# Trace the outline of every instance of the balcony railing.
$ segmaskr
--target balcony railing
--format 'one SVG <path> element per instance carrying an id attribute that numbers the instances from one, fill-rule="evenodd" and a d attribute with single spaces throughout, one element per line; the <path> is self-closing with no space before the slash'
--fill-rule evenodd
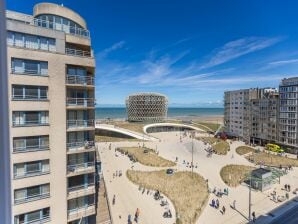
<path id="1" fill-rule="evenodd" d="M 85 217 L 91 215 L 95 213 L 95 204 L 90 204 L 88 205 L 74 209 L 70 210 L 68 210 L 68 219 L 69 221 L 72 220 L 82 217 Z"/>
<path id="2" fill-rule="evenodd" d="M 68 173 L 73 173 L 80 172 L 90 169 L 95 168 L 95 166 L 94 162 L 86 162 L 84 163 L 78 164 L 68 165 L 67 168 Z"/>
<path id="3" fill-rule="evenodd" d="M 88 149 L 92 149 L 90 148 L 94 147 L 94 141 L 84 141 L 82 142 L 71 142 L 67 143 L 67 149 L 70 151 L 75 151 L 83 149 L 81 148 Z"/>
<path id="4" fill-rule="evenodd" d="M 34 126 L 44 126 L 49 125 L 48 121 L 32 120 L 28 120 L 30 121 L 13 121 L 13 126 L 16 127 Z"/>
<path id="5" fill-rule="evenodd" d="M 21 69 L 19 69 L 11 68 L 11 73 L 14 74 L 25 75 L 40 76 L 48 76 L 48 73 L 44 71 L 45 72 L 42 72 L 38 70 Z"/>
<path id="6" fill-rule="evenodd" d="M 87 57 L 92 57 L 92 53 L 90 51 L 86 51 L 75 49 L 69 48 L 65 48 L 65 54 L 74 56 Z"/>
<path id="7" fill-rule="evenodd" d="M 46 170 L 38 170 L 32 171 L 16 172 L 14 174 L 14 178 L 17 179 L 27 177 L 37 176 L 40 175 L 49 174 L 50 172 L 50 170 L 48 169 L 44 169 Z"/>
<path id="8" fill-rule="evenodd" d="M 66 78 L 66 82 L 67 84 L 84 85 L 94 85 L 94 78 L 91 76 L 83 76 L 71 75 L 67 75 Z"/>
<path id="9" fill-rule="evenodd" d="M 29 25 L 41 27 L 48 29 L 56 30 L 64 32 L 72 35 L 79 36 L 85 38 L 90 38 L 90 33 L 88 30 L 81 28 L 66 25 L 62 24 L 58 24 L 51 22 L 47 20 L 38 19 L 21 13 L 17 13 L 13 12 L 13 14 L 8 11 L 7 10 L 6 15 L 7 19 L 11 20 L 15 20 L 15 21 L 24 23 Z"/>
<path id="10" fill-rule="evenodd" d="M 45 192 L 45 193 L 33 195 L 27 197 L 21 198 L 15 198 L 14 202 L 15 204 L 19 204 L 32 201 L 38 200 L 50 197 L 50 193 L 49 192 Z"/>
<path id="11" fill-rule="evenodd" d="M 67 106 L 78 106 L 89 107 L 93 107 L 95 106 L 95 102 L 94 98 L 67 98 L 66 101 Z"/>
<path id="12" fill-rule="evenodd" d="M 26 94 L 28 95 L 12 95 L 12 99 L 15 100 L 25 101 L 23 100 L 31 101 L 44 101 L 48 100 L 48 97 L 46 96 L 30 95 Z"/>
<path id="13" fill-rule="evenodd" d="M 49 215 L 45 216 L 41 218 L 36 219 L 29 221 L 19 221 L 19 219 L 17 223 L 20 224 L 42 224 L 50 221 L 51 220 Z"/>
<path id="14" fill-rule="evenodd" d="M 90 119 L 91 120 L 67 120 L 67 128 L 83 128 L 94 127 L 94 120 Z"/>
<path id="15" fill-rule="evenodd" d="M 67 189 L 68 191 L 68 195 L 73 198 L 76 197 L 83 196 L 83 195 L 95 193 L 95 184 L 93 183 L 88 183 L 90 184 L 86 184 L 78 186 L 71 187 Z"/>
<path id="16" fill-rule="evenodd" d="M 13 150 L 14 153 L 25 152 L 40 151 L 44 150 L 48 150 L 49 148 L 49 144 L 44 144 L 46 145 L 30 145 L 18 147 L 14 147 Z"/>
<path id="17" fill-rule="evenodd" d="M 7 45 L 10 46 L 22 48 L 32 49 L 34 50 L 38 50 L 47 51 L 56 52 L 56 47 L 55 45 L 51 45 L 47 47 L 41 47 L 40 44 L 36 43 L 26 42 L 27 43 L 23 42 L 16 42 L 11 40 L 7 40 Z"/>

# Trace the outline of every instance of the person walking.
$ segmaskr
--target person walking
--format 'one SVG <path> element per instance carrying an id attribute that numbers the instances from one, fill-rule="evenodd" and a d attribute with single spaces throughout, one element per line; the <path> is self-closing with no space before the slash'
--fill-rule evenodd
<path id="1" fill-rule="evenodd" d="M 256 216 L 254 211 L 252 213 L 253 221 L 255 224 L 256 218 Z"/>
<path id="2" fill-rule="evenodd" d="M 131 217 L 130 213 L 128 216 L 128 222 L 127 220 L 128 224 L 132 224 Z"/>
<path id="3" fill-rule="evenodd" d="M 233 209 L 236 209 L 236 200 L 234 200 L 233 203 Z"/>
<path id="4" fill-rule="evenodd" d="M 115 195 L 113 195 L 112 204 L 115 205 Z"/>
<path id="5" fill-rule="evenodd" d="M 223 206 L 222 209 L 222 213 L 224 216 L 225 213 L 225 209 L 226 211 L 225 206 Z"/>
<path id="6" fill-rule="evenodd" d="M 216 209 L 220 208 L 219 207 L 219 201 L 220 200 L 216 199 Z"/>

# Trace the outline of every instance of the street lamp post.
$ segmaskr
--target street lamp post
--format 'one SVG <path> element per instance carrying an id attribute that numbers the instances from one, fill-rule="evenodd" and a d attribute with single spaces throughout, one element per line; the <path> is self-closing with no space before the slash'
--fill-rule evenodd
<path id="1" fill-rule="evenodd" d="M 250 172 L 250 177 L 249 192 L 249 211 L 248 220 L 250 224 L 251 221 L 251 191 L 252 179 L 251 174 Z"/>

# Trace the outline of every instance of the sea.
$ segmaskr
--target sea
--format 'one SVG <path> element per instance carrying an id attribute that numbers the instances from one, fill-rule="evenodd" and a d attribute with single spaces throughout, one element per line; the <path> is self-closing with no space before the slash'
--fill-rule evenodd
<path id="1" fill-rule="evenodd" d="M 184 118 L 190 117 L 195 118 L 195 117 L 216 116 L 223 116 L 224 112 L 224 108 L 177 108 L 172 107 L 168 108 L 168 118 L 177 118 L 177 117 L 181 118 L 186 117 Z M 123 119 L 127 119 L 127 117 L 126 108 L 122 107 L 109 107 L 111 108 L 105 107 L 97 107 L 96 110 L 95 115 L 96 119 Z"/>

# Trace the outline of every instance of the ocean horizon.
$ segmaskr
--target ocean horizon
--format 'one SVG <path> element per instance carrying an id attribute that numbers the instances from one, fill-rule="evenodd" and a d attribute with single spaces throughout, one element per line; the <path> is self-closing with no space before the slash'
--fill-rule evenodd
<path id="1" fill-rule="evenodd" d="M 224 108 L 191 108 L 173 107 L 169 107 L 168 110 L 168 116 L 169 118 L 180 117 L 195 117 L 214 116 L 223 116 L 224 112 Z M 115 119 L 126 119 L 127 117 L 126 108 L 124 107 L 97 107 L 95 110 L 95 118 L 98 119 L 108 119 L 106 118 Z"/>

